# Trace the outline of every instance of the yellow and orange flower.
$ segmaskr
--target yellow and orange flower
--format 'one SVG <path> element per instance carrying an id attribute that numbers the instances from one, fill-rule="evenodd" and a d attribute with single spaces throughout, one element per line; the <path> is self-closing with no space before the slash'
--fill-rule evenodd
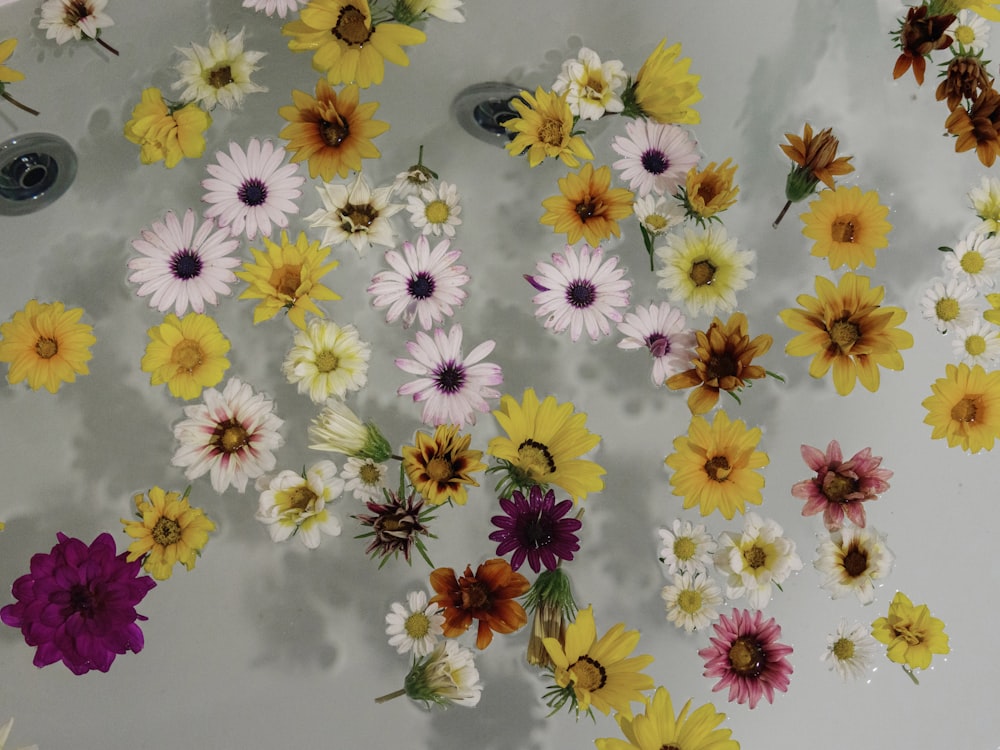
<path id="1" fill-rule="evenodd" d="M 710 162 L 704 169 L 692 168 L 687 175 L 683 198 L 687 215 L 702 223 L 706 220 L 711 219 L 735 204 L 740 188 L 733 184 L 738 165 L 732 163 L 732 159 L 728 158 L 720 164 Z"/>
<path id="2" fill-rule="evenodd" d="M 10 363 L 7 379 L 12 384 L 25 380 L 33 391 L 43 386 L 51 393 L 56 393 L 64 382 L 74 382 L 77 375 L 86 375 L 90 372 L 86 363 L 92 358 L 90 347 L 96 342 L 92 326 L 79 322 L 85 311 L 81 308 L 65 308 L 63 302 L 41 303 L 33 299 L 8 322 L 0 323 L 0 362 Z"/>
<path id="3" fill-rule="evenodd" d="M 837 156 L 839 141 L 832 133 L 832 128 L 826 128 L 814 136 L 811 124 L 805 123 L 802 137 L 789 133 L 784 134 L 789 144 L 780 144 L 780 148 L 795 165 L 807 172 L 817 181 L 821 181 L 829 188 L 834 188 L 834 178 L 854 171 L 854 167 L 850 164 L 851 156 Z"/>
<path id="4" fill-rule="evenodd" d="M 510 104 L 520 116 L 503 121 L 503 126 L 516 135 L 505 147 L 512 156 L 518 156 L 526 150 L 530 167 L 535 167 L 546 158 L 558 158 L 571 168 L 579 166 L 580 160 L 591 160 L 593 155 L 581 136 L 572 134 L 574 118 L 567 100 L 568 93 L 556 94 L 538 87 L 534 95 L 524 90 Z"/>
<path id="5" fill-rule="evenodd" d="M 480 486 L 471 474 L 487 469 L 487 465 L 481 461 L 482 451 L 469 449 L 471 435 L 458 436 L 459 425 L 439 425 L 432 436 L 419 431 L 415 435 L 415 445 L 402 447 L 403 466 L 414 488 L 431 504 L 439 505 L 450 500 L 459 505 L 464 505 L 468 498 L 466 485 Z"/>
<path id="6" fill-rule="evenodd" d="M 986 371 L 978 364 L 971 368 L 963 363 L 958 365 L 947 364 L 945 377 L 937 379 L 931 387 L 933 394 L 921 403 L 929 411 L 923 422 L 933 427 L 932 439 L 946 438 L 950 447 L 959 446 L 974 453 L 984 450 L 992 450 L 995 440 L 1000 437 L 1000 371 Z"/>
<path id="7" fill-rule="evenodd" d="M 893 225 L 884 220 L 889 211 L 888 207 L 881 205 L 877 191 L 862 192 L 860 188 L 839 186 L 833 190 L 824 190 L 819 193 L 818 198 L 809 204 L 809 212 L 800 215 L 800 219 L 804 222 L 803 235 L 815 241 L 811 251 L 812 256 L 827 258 L 831 269 L 836 269 L 846 265 L 853 270 L 863 263 L 871 267 L 876 265 L 875 249 L 887 247 L 888 242 L 887 236 Z"/>
<path id="8" fill-rule="evenodd" d="M 571 173 L 557 181 L 562 194 L 547 198 L 541 202 L 546 211 L 540 219 L 540 224 L 552 226 L 555 232 L 566 234 L 568 244 L 573 245 L 583 238 L 590 246 L 595 247 L 612 236 L 621 236 L 618 221 L 631 215 L 633 211 L 634 194 L 625 188 L 610 188 L 611 172 L 609 167 L 603 166 L 595 170 L 589 162 L 577 173 Z"/>
<path id="9" fill-rule="evenodd" d="M 963 106 L 956 107 L 946 120 L 945 126 L 949 133 L 956 136 L 955 151 L 959 153 L 974 149 L 981 163 L 988 167 L 992 166 L 1000 152 L 1000 94 L 991 88 L 981 92 L 968 110 Z"/>

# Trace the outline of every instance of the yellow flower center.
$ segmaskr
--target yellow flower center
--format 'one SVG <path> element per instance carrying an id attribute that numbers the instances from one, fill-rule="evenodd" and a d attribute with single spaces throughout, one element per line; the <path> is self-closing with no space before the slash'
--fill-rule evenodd
<path id="1" fill-rule="evenodd" d="M 702 604 L 702 593 L 696 590 L 686 589 L 679 593 L 677 603 L 681 610 L 688 614 L 696 614 L 701 610 Z"/>
<path id="2" fill-rule="evenodd" d="M 192 374 L 197 367 L 203 363 L 204 353 L 198 342 L 190 339 L 184 339 L 176 345 L 175 345 L 171 353 L 171 362 L 187 373 Z"/>
<path id="3" fill-rule="evenodd" d="M 359 478 L 363 484 L 371 486 L 378 484 L 381 478 L 381 473 L 376 465 L 365 463 L 359 470 L 358 474 Z"/>
<path id="4" fill-rule="evenodd" d="M 563 142 L 563 126 L 561 120 L 550 119 L 546 119 L 537 130 L 537 137 L 539 141 L 547 145 L 552 146 L 561 147 Z"/>
<path id="5" fill-rule="evenodd" d="M 427 463 L 426 472 L 431 481 L 436 482 L 446 482 L 453 478 L 454 472 L 452 463 L 443 457 L 436 456 Z"/>
<path id="6" fill-rule="evenodd" d="M 891 626 L 896 637 L 901 637 L 910 645 L 918 645 L 923 641 L 923 637 L 922 633 L 914 631 L 908 624 L 898 623 Z"/>
<path id="7" fill-rule="evenodd" d="M 689 276 L 694 283 L 698 287 L 711 284 L 714 278 L 717 268 L 712 264 L 706 260 L 702 260 L 693 264 L 690 271 Z"/>
<path id="8" fill-rule="evenodd" d="M 729 649 L 728 656 L 732 668 L 739 676 L 750 677 L 756 677 L 760 675 L 765 665 L 766 658 L 763 650 L 757 641 L 747 636 L 740 636 Z"/>
<path id="9" fill-rule="evenodd" d="M 726 481 L 731 472 L 731 468 L 726 456 L 716 456 L 707 461 L 703 466 L 709 478 L 720 483 Z"/>
<path id="10" fill-rule="evenodd" d="M 960 422 L 967 423 L 975 422 L 977 417 L 978 405 L 979 396 L 967 396 L 956 403 L 952 408 L 950 414 L 952 419 Z"/>
<path id="11" fill-rule="evenodd" d="M 652 230 L 653 232 L 657 232 L 661 231 L 667 227 L 667 219 L 663 216 L 659 214 L 650 214 L 645 218 L 644 222 L 648 229 Z"/>
<path id="12" fill-rule="evenodd" d="M 425 215 L 428 221 L 433 224 L 442 224 L 446 222 L 450 215 L 450 210 L 448 204 L 442 200 L 438 199 L 427 204 L 425 211 Z"/>
<path id="13" fill-rule="evenodd" d="M 696 543 L 689 537 L 680 537 L 675 540 L 673 547 L 673 552 L 678 559 L 683 561 L 690 560 L 694 555 L 696 551 Z"/>
<path id="14" fill-rule="evenodd" d="M 216 89 L 220 89 L 229 84 L 234 82 L 232 75 L 231 67 L 226 63 L 213 69 L 207 73 L 206 79 L 209 85 Z"/>
<path id="15" fill-rule="evenodd" d="M 43 359 L 49 359 L 55 356 L 58 351 L 58 342 L 54 339 L 44 337 L 40 337 L 35 344 L 35 350 L 37 355 Z"/>
<path id="16" fill-rule="evenodd" d="M 831 237 L 835 242 L 842 243 L 854 243 L 856 234 L 856 225 L 857 217 L 853 215 L 849 214 L 836 217 L 831 226 Z"/>
<path id="17" fill-rule="evenodd" d="M 840 637 L 834 644 L 832 650 L 835 657 L 840 661 L 853 659 L 855 652 L 855 644 L 850 638 Z"/>
<path id="18" fill-rule="evenodd" d="M 370 39 L 372 32 L 368 26 L 365 14 L 355 6 L 347 5 L 341 11 L 335 26 L 331 29 L 331 33 L 346 44 L 353 46 L 362 46 Z"/>
<path id="19" fill-rule="evenodd" d="M 337 369 L 339 365 L 339 359 L 332 351 L 324 350 L 317 355 L 315 363 L 318 372 L 326 374 Z"/>
<path id="20" fill-rule="evenodd" d="M 297 265 L 283 265 L 273 270 L 270 276 L 269 281 L 270 285 L 274 288 L 277 295 L 294 299 L 296 297 L 301 281 L 301 266 Z"/>
<path id="21" fill-rule="evenodd" d="M 580 690 L 591 692 L 599 689 L 605 685 L 607 680 L 606 670 L 600 663 L 588 656 L 583 656 L 568 669 L 576 676 L 575 687 Z"/>
<path id="22" fill-rule="evenodd" d="M 982 335 L 972 334 L 965 338 L 965 349 L 968 354 L 972 356 L 977 356 L 983 354 L 986 349 L 986 340 Z"/>
<path id="23" fill-rule="evenodd" d="M 860 547 L 855 540 L 844 556 L 842 563 L 843 568 L 851 578 L 856 578 L 864 574 L 868 569 L 868 555 L 867 551 Z"/>
<path id="24" fill-rule="evenodd" d="M 972 275 L 981 273 L 985 265 L 985 261 L 981 254 L 977 251 L 969 251 L 964 254 L 960 261 L 960 265 L 963 271 Z"/>
<path id="25" fill-rule="evenodd" d="M 968 25 L 960 25 L 955 29 L 954 34 L 956 41 L 965 46 L 969 46 L 976 39 L 976 35 L 973 29 Z"/>
<path id="26" fill-rule="evenodd" d="M 824 479 L 822 490 L 823 495 L 831 502 L 843 502 L 848 495 L 856 491 L 857 487 L 856 481 L 851 478 L 838 474 L 831 475 L 829 473 Z"/>
<path id="27" fill-rule="evenodd" d="M 744 558 L 748 566 L 753 569 L 759 568 L 765 565 L 767 560 L 767 555 L 764 549 L 756 545 L 748 549 L 743 551 Z"/>
<path id="28" fill-rule="evenodd" d="M 250 443 L 250 436 L 246 429 L 240 424 L 233 420 L 228 420 L 216 426 L 209 444 L 213 444 L 226 453 L 235 453 Z"/>
<path id="29" fill-rule="evenodd" d="M 289 509 L 295 509 L 301 511 L 308 510 L 314 503 L 318 496 L 314 491 L 307 486 L 302 485 L 294 488 L 287 493 Z"/>
<path id="30" fill-rule="evenodd" d="M 535 479 L 540 479 L 556 471 L 556 466 L 553 458 L 546 445 L 531 439 L 526 439 L 518 448 L 518 456 L 517 465 Z"/>
<path id="31" fill-rule="evenodd" d="M 426 636 L 430 629 L 430 619 L 422 612 L 415 612 L 408 616 L 404 624 L 405 631 L 409 637 L 415 640 L 420 639 Z"/>
<path id="32" fill-rule="evenodd" d="M 323 119 L 318 123 L 320 136 L 325 144 L 329 147 L 338 147 L 349 137 L 349 128 L 347 123 L 338 117 L 338 121 L 330 121 Z"/>
<path id="33" fill-rule="evenodd" d="M 860 328 L 855 324 L 846 320 L 835 321 L 829 330 L 830 339 L 844 351 L 848 350 L 861 336 Z"/>
<path id="34" fill-rule="evenodd" d="M 158 519 L 151 532 L 152 539 L 158 546 L 168 546 L 176 543 L 180 541 L 182 537 L 182 533 L 180 525 L 176 521 L 163 517 Z"/>
<path id="35" fill-rule="evenodd" d="M 960 311 L 960 305 L 956 299 L 945 297 L 938 300 L 935 305 L 935 315 L 942 321 L 948 322 L 958 318 Z"/>

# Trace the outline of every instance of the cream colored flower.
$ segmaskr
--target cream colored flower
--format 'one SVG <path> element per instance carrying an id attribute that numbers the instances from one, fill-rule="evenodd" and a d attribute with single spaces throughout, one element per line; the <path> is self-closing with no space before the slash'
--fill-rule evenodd
<path id="1" fill-rule="evenodd" d="M 752 609 L 762 609 L 769 603 L 772 593 L 772 584 L 779 584 L 786 580 L 791 573 L 802 569 L 802 562 L 795 550 L 795 542 L 783 536 L 783 528 L 773 520 L 765 520 L 755 513 L 747 513 L 742 533 L 724 532 L 719 536 L 719 548 L 715 554 L 715 563 L 720 572 L 728 575 L 726 596 L 731 599 L 746 596 Z"/>

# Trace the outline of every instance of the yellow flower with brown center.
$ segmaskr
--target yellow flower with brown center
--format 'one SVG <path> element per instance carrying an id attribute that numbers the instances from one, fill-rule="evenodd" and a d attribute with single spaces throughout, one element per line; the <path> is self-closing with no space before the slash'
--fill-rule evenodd
<path id="1" fill-rule="evenodd" d="M 931 387 L 933 395 L 921 402 L 928 412 L 923 422 L 933 427 L 932 439 L 946 438 L 950 447 L 959 446 L 976 454 L 981 450 L 992 450 L 995 440 L 1000 437 L 1000 371 L 985 371 L 979 364 L 971 367 L 964 363 L 957 365 L 947 364 L 945 377 L 937 379 Z"/>
<path id="2" fill-rule="evenodd" d="M 203 155 L 205 147 L 204 131 L 211 125 L 212 117 L 194 103 L 175 109 L 169 108 L 163 100 L 160 89 L 149 87 L 142 92 L 141 102 L 133 109 L 131 118 L 124 127 L 125 138 L 141 147 L 140 158 L 143 164 L 150 164 L 163 160 L 167 168 L 173 168 L 184 158 L 199 158 Z"/>
<path id="3" fill-rule="evenodd" d="M 0 361 L 9 363 L 8 382 L 12 384 L 25 380 L 33 391 L 43 386 L 52 394 L 58 391 L 63 382 L 74 382 L 77 375 L 89 374 L 87 363 L 91 358 L 90 346 L 96 342 L 92 326 L 79 322 L 84 312 L 82 308 L 66 309 L 62 302 L 41 303 L 33 299 L 28 302 L 23 310 L 16 312 L 11 320 L 0 325 Z"/>
<path id="4" fill-rule="evenodd" d="M 225 355 L 230 349 L 230 343 L 221 332 L 215 321 L 207 315 L 191 312 L 182 319 L 172 313 L 167 315 L 161 325 L 149 328 L 147 334 L 150 340 L 141 361 L 141 369 L 151 374 L 150 383 L 155 386 L 166 383 L 173 396 L 187 400 L 198 398 L 205 387 L 212 387 L 221 381 L 230 364 Z"/>
<path id="5" fill-rule="evenodd" d="M 529 166 L 534 168 L 546 158 L 558 158 L 571 168 L 579 166 L 580 160 L 593 160 L 593 155 L 581 136 L 572 134 L 574 118 L 567 100 L 567 91 L 560 95 L 538 87 L 534 95 L 524 90 L 510 103 L 520 116 L 504 120 L 503 126 L 516 135 L 505 147 L 513 157 L 519 155 L 527 149 Z"/>
<path id="6" fill-rule="evenodd" d="M 675 495 L 683 498 L 684 508 L 698 507 L 703 517 L 719 510 L 725 518 L 731 519 L 737 511 L 743 514 L 747 503 L 758 505 L 762 502 L 761 488 L 765 485 L 764 477 L 756 470 L 769 464 L 768 454 L 757 449 L 762 433 L 759 428 L 748 429 L 742 420 L 731 421 L 725 411 L 719 409 L 710 425 L 703 416 L 695 416 L 690 423 L 687 435 L 677 437 L 673 442 L 674 452 L 665 459 L 666 465 L 673 469 L 670 480 Z"/>
<path id="7" fill-rule="evenodd" d="M 143 493 L 135 494 L 134 500 L 140 520 L 130 521 L 121 518 L 125 533 L 136 540 L 128 547 L 127 561 L 131 562 L 144 557 L 143 568 L 157 580 L 165 580 L 171 577 L 174 565 L 181 562 L 189 571 L 194 568 L 198 555 L 207 543 L 209 533 L 216 529 L 215 523 L 208 518 L 201 509 L 190 507 L 186 492 L 182 498 L 177 492 L 167 492 L 157 486 L 149 490 L 147 501 Z"/>
<path id="8" fill-rule="evenodd" d="M 881 205 L 877 191 L 862 192 L 858 186 L 849 188 L 841 186 L 833 190 L 823 190 L 809 206 L 809 212 L 799 215 L 804 224 L 803 235 L 815 241 L 811 251 L 812 256 L 827 258 L 831 269 L 836 269 L 846 265 L 853 270 L 863 263 L 874 268 L 876 264 L 875 249 L 887 247 L 888 243 L 887 235 L 893 226 L 884 219 L 888 214 L 888 207 Z"/>
<path id="9" fill-rule="evenodd" d="M 376 102 L 359 104 L 359 88 L 353 84 L 345 86 L 338 92 L 331 88 L 327 81 L 322 78 L 316 83 L 315 97 L 297 89 L 292 91 L 293 105 L 279 108 L 279 115 L 289 122 L 278 135 L 290 142 L 285 147 L 292 155 L 290 159 L 293 163 L 308 161 L 310 177 L 330 182 L 335 174 L 345 179 L 351 170 L 358 171 L 362 170 L 362 159 L 382 156 L 371 139 L 389 130 L 389 123 L 371 119 L 380 105 Z"/>
<path id="10" fill-rule="evenodd" d="M 887 656 L 893 662 L 903 664 L 913 669 L 925 669 L 930 667 L 933 654 L 946 654 L 950 652 L 949 639 L 944 630 L 944 622 L 938 618 L 932 617 L 926 604 L 915 606 L 909 598 L 898 590 L 890 604 L 887 616 L 876 619 L 872 624 L 872 634 L 875 639 L 887 646 Z"/>
<path id="11" fill-rule="evenodd" d="M 415 438 L 415 445 L 402 447 L 403 466 L 414 488 L 431 504 L 439 505 L 450 500 L 462 506 L 467 502 L 467 485 L 480 486 L 471 473 L 485 470 L 488 466 L 481 461 L 482 451 L 469 449 L 471 435 L 459 436 L 459 425 L 439 425 L 433 436 L 417 431 Z"/>
<path id="12" fill-rule="evenodd" d="M 753 359 L 766 353 L 774 341 L 770 335 L 763 334 L 751 339 L 748 333 L 748 320 L 742 312 L 735 312 L 724 325 L 719 318 L 714 318 L 707 331 L 696 331 L 697 346 L 692 357 L 693 367 L 667 379 L 666 384 L 672 391 L 695 387 L 688 399 L 688 406 L 693 414 L 702 414 L 714 407 L 718 401 L 720 391 L 734 392 L 743 388 L 748 380 L 764 378 L 767 373 L 763 367 L 752 364 Z"/>
<path id="13" fill-rule="evenodd" d="M 409 65 L 409 60 L 402 47 L 421 44 L 427 40 L 424 32 L 406 25 L 390 22 L 374 23 L 367 0 L 311 0 L 301 11 L 299 20 L 286 23 L 281 30 L 283 35 L 292 37 L 287 46 L 294 52 L 313 51 L 312 68 L 326 75 L 331 84 L 355 83 L 362 88 L 383 83 L 385 60 L 404 67 Z"/>
<path id="14" fill-rule="evenodd" d="M 240 299 L 261 299 L 254 311 L 254 324 L 273 318 L 281 309 L 286 309 L 289 318 L 298 328 L 305 329 L 305 316 L 307 311 L 324 318 L 324 312 L 314 303 L 318 300 L 337 300 L 341 297 L 319 282 L 325 274 L 339 265 L 339 260 L 323 265 L 330 251 L 328 247 L 321 248 L 318 240 L 310 243 L 305 233 L 300 233 L 295 243 L 290 242 L 286 232 L 282 231 L 279 245 L 262 237 L 268 253 L 251 248 L 255 260 L 253 264 L 244 263 L 243 270 L 234 274 L 250 286 L 240 295 Z"/>
<path id="15" fill-rule="evenodd" d="M 595 170 L 589 162 L 577 173 L 571 173 L 557 181 L 562 194 L 547 198 L 541 202 L 546 211 L 540 219 L 540 224 L 552 226 L 555 233 L 566 233 L 568 244 L 574 245 L 583 237 L 591 247 L 597 247 L 602 241 L 614 236 L 620 236 L 618 221 L 632 214 L 634 194 L 625 188 L 610 188 L 611 172 L 609 167 L 603 166 Z"/>
<path id="16" fill-rule="evenodd" d="M 700 76 L 689 74 L 691 58 L 681 57 L 681 46 L 678 42 L 668 47 L 664 38 L 643 64 L 636 75 L 634 86 L 624 95 L 625 108 L 624 113 L 633 117 L 644 116 L 661 123 L 696 124 L 700 122 L 700 114 L 691 107 L 703 97 L 698 87 Z"/>
<path id="17" fill-rule="evenodd" d="M 688 216 L 693 218 L 701 224 L 717 215 L 735 204 L 740 188 L 733 183 L 738 166 L 728 158 L 720 164 L 710 162 L 704 169 L 692 168 L 686 176 L 686 185 L 683 191 L 682 198 Z"/>
<path id="18" fill-rule="evenodd" d="M 903 359 L 899 351 L 913 346 L 913 335 L 897 327 L 906 319 L 907 312 L 899 307 L 883 306 L 884 287 L 871 288 L 869 278 L 848 272 L 840 278 L 837 287 L 828 279 L 816 276 L 815 285 L 817 297 L 803 294 L 796 299 L 802 309 L 788 308 L 779 313 L 782 320 L 790 329 L 801 332 L 786 344 L 785 351 L 792 356 L 813 356 L 808 373 L 815 378 L 822 378 L 832 367 L 834 384 L 839 395 L 849 395 L 858 379 L 868 391 L 877 392 L 880 381 L 879 366 L 898 371 L 903 369 Z"/>

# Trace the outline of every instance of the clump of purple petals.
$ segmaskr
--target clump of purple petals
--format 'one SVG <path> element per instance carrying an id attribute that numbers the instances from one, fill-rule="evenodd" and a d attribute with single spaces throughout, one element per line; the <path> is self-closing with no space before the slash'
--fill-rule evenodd
<path id="1" fill-rule="evenodd" d="M 543 496 L 541 487 L 533 485 L 527 498 L 518 490 L 513 491 L 511 499 L 500 498 L 499 503 L 505 515 L 492 516 L 491 522 L 500 529 L 490 534 L 489 539 L 500 543 L 495 554 L 503 556 L 513 551 L 510 565 L 515 571 L 527 560 L 532 570 L 538 573 L 542 564 L 548 570 L 554 570 L 561 560 L 573 560 L 573 555 L 580 547 L 575 532 L 581 528 L 582 522 L 575 518 L 563 518 L 573 508 L 573 501 L 569 499 L 556 503 L 554 491 L 550 490 Z"/>

